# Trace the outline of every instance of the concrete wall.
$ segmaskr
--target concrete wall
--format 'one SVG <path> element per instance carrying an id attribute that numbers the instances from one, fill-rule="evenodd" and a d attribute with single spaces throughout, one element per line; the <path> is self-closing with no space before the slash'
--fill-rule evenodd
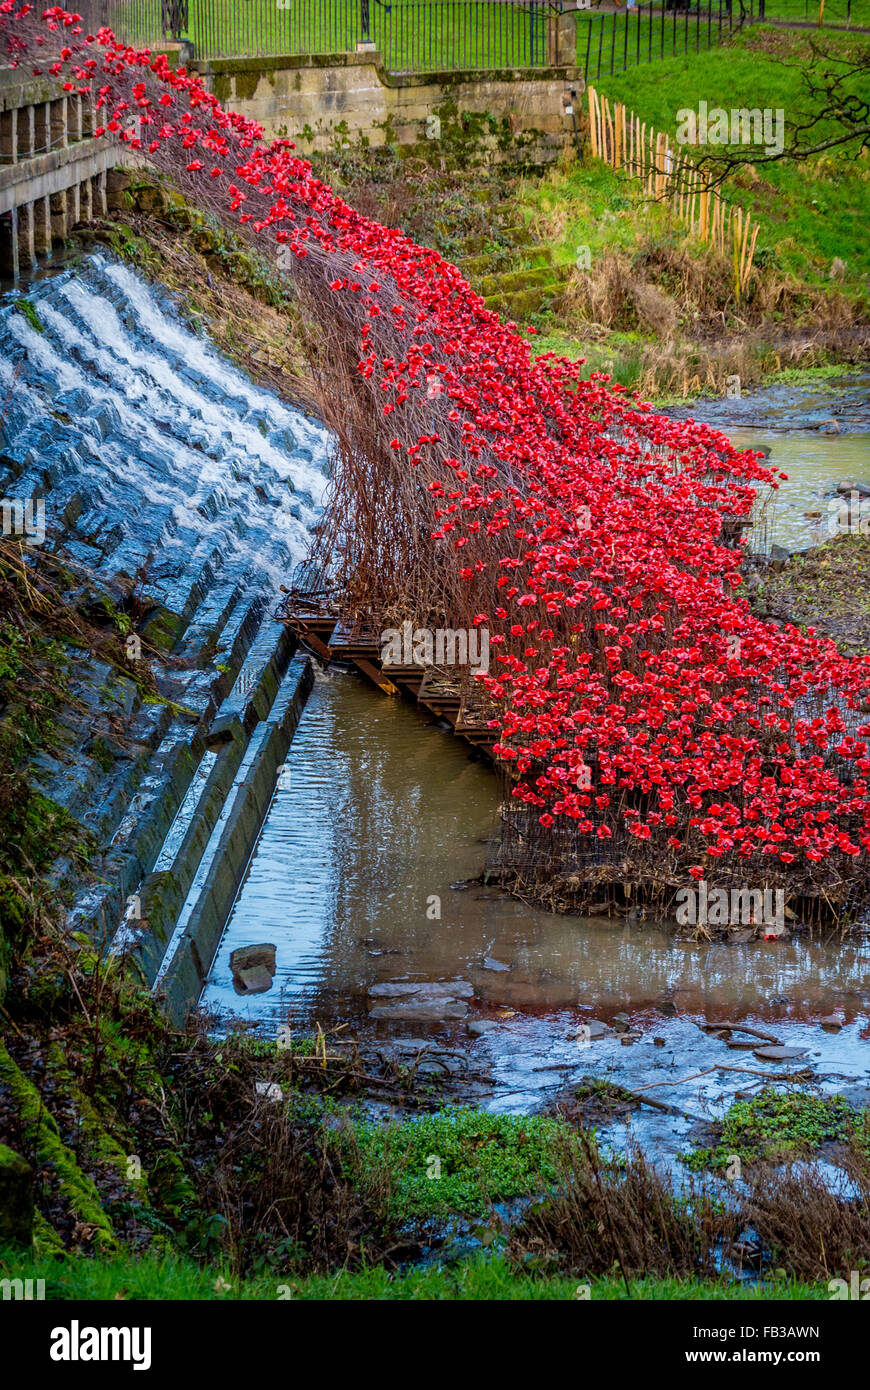
<path id="1" fill-rule="evenodd" d="M 364 52 L 323 57 L 297 56 L 192 62 L 207 87 L 224 105 L 262 123 L 268 137 L 285 136 L 295 140 L 301 153 L 329 149 L 337 138 L 356 142 L 363 136 L 375 147 L 391 139 L 404 147 L 421 145 L 435 152 L 455 153 L 465 135 L 495 157 L 510 157 L 511 148 L 526 146 L 529 157 L 545 163 L 573 139 L 573 119 L 566 109 L 572 88 L 579 98 L 584 86 L 581 69 L 567 65 L 535 70 L 394 75 L 385 72 L 376 53 Z M 440 135 L 426 121 L 435 114 L 441 119 Z"/>
<path id="2" fill-rule="evenodd" d="M 332 148 L 336 141 L 380 145 L 390 142 L 456 163 L 493 159 L 520 160 L 525 166 L 547 164 L 573 139 L 574 125 L 569 109 L 574 92 L 575 110 L 584 86 L 581 69 L 556 62 L 564 53 L 574 57 L 573 15 L 552 24 L 548 47 L 555 64 L 547 69 L 398 75 L 386 73 L 375 51 L 350 54 L 223 60 L 200 64 L 185 51 L 171 54 L 196 69 L 223 104 L 261 122 L 268 137 L 285 136 L 295 140 L 302 154 Z M 16 70 L 0 69 L 0 274 L 17 276 L 64 238 L 72 226 L 106 211 L 106 171 L 128 159 L 123 147 L 92 137 L 95 124 L 92 98 L 64 94 L 42 78 L 22 82 Z"/>

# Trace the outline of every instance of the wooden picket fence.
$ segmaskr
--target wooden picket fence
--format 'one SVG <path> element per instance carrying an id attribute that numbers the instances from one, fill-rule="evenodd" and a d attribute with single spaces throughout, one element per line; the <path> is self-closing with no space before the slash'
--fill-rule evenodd
<path id="1" fill-rule="evenodd" d="M 675 145 L 667 132 L 658 132 L 637 117 L 621 103 L 611 103 L 590 85 L 588 91 L 591 148 L 593 156 L 640 179 L 649 198 L 668 203 L 673 213 L 687 226 L 691 235 L 696 236 L 730 259 L 733 265 L 735 293 L 738 302 L 746 290 L 751 272 L 759 225 L 741 208 L 726 203 L 717 192 L 704 186 L 704 180 L 683 147 Z"/>

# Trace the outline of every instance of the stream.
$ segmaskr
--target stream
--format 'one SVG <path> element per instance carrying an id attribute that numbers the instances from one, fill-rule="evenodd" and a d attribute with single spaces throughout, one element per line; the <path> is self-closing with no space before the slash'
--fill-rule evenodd
<path id="1" fill-rule="evenodd" d="M 480 874 L 498 813 L 498 779 L 468 746 L 414 706 L 386 698 L 347 669 L 318 670 L 199 1001 L 219 1031 L 239 1021 L 272 1038 L 287 1021 L 297 1036 L 320 1025 L 412 1053 L 433 1042 L 458 1058 L 454 1096 L 499 1111 L 530 1112 L 548 1105 L 584 1077 L 604 1078 L 634 1089 L 647 1085 L 682 1116 L 641 1109 L 602 1130 L 618 1146 L 634 1135 L 666 1156 L 678 1153 L 693 1124 L 719 1115 L 732 1099 L 784 1070 L 701 1031 L 703 1021 L 743 1022 L 804 1050 L 822 1092 L 839 1091 L 864 1104 L 870 1095 L 870 945 L 864 934 L 830 942 L 805 937 L 734 945 L 681 943 L 661 924 L 551 916 L 470 881 Z M 6 296 L 0 311 L 5 487 L 12 498 L 46 492 L 55 545 L 106 582 L 138 573 L 145 555 L 155 556 L 145 591 L 170 608 L 181 600 L 204 644 L 232 645 L 210 634 L 257 623 L 267 655 L 277 629 L 261 606 L 302 555 L 320 506 L 328 469 L 326 440 L 319 426 L 252 384 L 131 269 L 100 253 L 26 285 L 38 319 L 23 311 L 18 293 Z M 791 476 L 779 496 L 773 539 L 791 549 L 811 544 L 829 495 L 840 480 L 870 482 L 870 420 L 866 374 L 849 376 L 833 389 L 772 388 L 737 402 L 697 403 L 691 413 L 728 432 L 738 445 L 771 448 L 770 462 Z M 237 994 L 229 958 L 239 946 L 274 943 L 278 968 L 270 990 Z M 610 1030 L 598 1041 L 577 1037 L 581 1023 L 619 1024 L 623 1013 L 637 1041 Z M 178 849 L 183 814 L 149 866 L 167 871 Z M 427 1008 L 406 1008 L 413 986 L 448 982 Z M 206 752 L 186 798 L 193 807 L 217 757 Z M 182 696 L 194 707 L 197 671 L 191 670 Z M 837 418 L 841 433 L 819 433 L 818 424 Z M 827 1032 L 819 1019 L 838 1013 L 841 1027 Z"/>
<path id="2" fill-rule="evenodd" d="M 788 474 L 788 479 L 765 512 L 765 523 L 750 534 L 750 549 L 767 550 L 773 543 L 792 551 L 805 549 L 830 538 L 841 500 L 833 497 L 838 482 L 870 482 L 870 374 L 865 371 L 838 376 L 811 386 L 776 385 L 742 395 L 739 399 L 699 400 L 691 406 L 667 412 L 677 418 L 693 418 L 725 432 L 737 448 L 769 449 L 768 465 Z"/>
<path id="3" fill-rule="evenodd" d="M 822 1090 L 870 1100 L 870 942 L 864 934 L 830 944 L 801 935 L 779 941 L 700 945 L 678 940 L 662 925 L 550 915 L 463 879 L 478 874 L 499 807 L 496 778 L 459 740 L 407 704 L 386 698 L 349 671 L 334 668 L 318 675 L 201 1000 L 221 1028 L 240 1019 L 268 1038 L 288 1021 L 295 1036 L 344 1025 L 351 1035 L 412 1057 L 425 1044 L 469 1054 L 471 1069 L 458 1097 L 491 1110 L 521 1113 L 541 1109 L 581 1078 L 594 1076 L 632 1089 L 655 1084 L 654 1095 L 701 1120 L 713 1119 L 741 1092 L 784 1070 L 705 1035 L 697 1024 L 706 1021 L 744 1022 L 806 1051 Z M 389 1017 L 394 1005 L 371 987 L 461 979 L 474 989 L 464 1018 L 441 1017 L 442 1000 L 412 1017 Z M 260 941 L 277 945 L 277 971 L 271 991 L 237 995 L 228 959 L 234 949 Z M 619 1145 L 632 1135 L 677 1156 L 691 1122 L 643 1108 L 606 1136 Z M 594 1019 L 610 1025 L 622 1013 L 642 1037 L 627 1047 L 617 1032 L 594 1042 L 578 1038 L 578 1026 Z M 713 1070 L 686 1086 L 682 1078 L 720 1065 L 754 1069 L 763 1076 Z M 844 1024 L 835 1034 L 823 1031 L 818 1019 L 837 1012 Z M 433 898 L 442 916 L 432 920 Z"/>
<path id="4" fill-rule="evenodd" d="M 804 1050 L 822 1093 L 842 1092 L 858 1104 L 870 1100 L 870 944 L 866 935 L 829 943 L 801 935 L 780 941 L 700 945 L 677 941 L 663 924 L 550 916 L 494 890 L 461 882 L 479 874 L 499 808 L 496 778 L 463 744 L 408 704 L 386 699 L 349 672 L 334 667 L 318 676 L 201 1000 L 224 1023 L 239 1018 L 269 1037 L 287 1020 L 297 1032 L 343 1027 L 411 1057 L 425 1043 L 470 1054 L 473 1074 L 460 1088 L 461 1097 L 489 1109 L 522 1113 L 543 1108 L 587 1076 L 632 1088 L 655 1087 L 652 1095 L 687 1112 L 683 1118 L 643 1108 L 601 1131 L 616 1147 L 636 1138 L 674 1160 L 694 1122 L 718 1118 L 733 1100 L 784 1069 L 703 1033 L 700 1022 L 741 1022 Z M 698 407 L 695 416 L 723 429 L 742 447 L 769 447 L 771 462 L 790 475 L 778 501 L 772 539 L 796 549 L 818 540 L 804 513 L 828 507 L 824 499 L 842 479 L 870 481 L 870 415 L 852 433 L 828 434 L 798 427 L 801 393 L 773 388 L 752 403 L 743 398 L 737 429 L 722 416 L 727 403 Z M 474 989 L 466 1018 L 453 1018 L 399 1013 L 380 989 L 432 981 L 465 981 Z M 271 992 L 241 998 L 234 988 L 229 956 L 237 947 L 266 941 L 277 946 L 277 971 Z M 615 1031 L 596 1041 L 578 1040 L 578 1026 L 594 1019 L 609 1025 L 624 1014 L 641 1039 L 627 1046 Z M 850 410 L 867 395 L 868 379 L 848 379 Z M 825 392 L 810 414 L 829 418 L 838 395 Z M 836 1013 L 843 1024 L 835 1033 L 821 1028 L 819 1019 Z"/>

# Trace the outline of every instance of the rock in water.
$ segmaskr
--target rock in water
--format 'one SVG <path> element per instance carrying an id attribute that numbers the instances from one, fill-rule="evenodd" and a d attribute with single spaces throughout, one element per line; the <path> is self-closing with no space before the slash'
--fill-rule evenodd
<path id="1" fill-rule="evenodd" d="M 468 1033 L 473 1036 L 480 1036 L 498 1027 L 497 1021 L 489 1019 L 471 1020 L 467 1026 Z"/>
<path id="2" fill-rule="evenodd" d="M 259 965 L 251 968 L 238 971 L 234 975 L 234 982 L 238 992 L 250 994 L 265 992 L 272 988 L 273 976 L 265 966 Z"/>
<path id="3" fill-rule="evenodd" d="M 426 996 L 398 1000 L 372 1008 L 369 1014 L 370 1018 L 388 1021 L 440 1022 L 446 1020 L 463 1019 L 467 1016 L 468 1006 L 464 1001 L 448 999 L 442 996 Z"/>
<path id="4" fill-rule="evenodd" d="M 416 996 L 423 994 L 432 997 L 440 996 L 457 999 L 473 997 L 474 991 L 470 982 L 460 981 L 437 981 L 433 982 L 399 981 L 377 984 L 370 987 L 369 995 L 374 998 Z"/>
<path id="5" fill-rule="evenodd" d="M 368 994 L 376 1003 L 370 1010 L 369 1017 L 382 1020 L 413 1020 L 421 1022 L 438 1022 L 454 1019 L 464 1019 L 468 1012 L 467 1000 L 473 997 L 474 991 L 470 981 L 396 981 L 373 985 Z"/>
<path id="6" fill-rule="evenodd" d="M 593 1019 L 579 1025 L 577 1032 L 577 1037 L 579 1041 L 596 1041 L 601 1039 L 608 1035 L 611 1031 L 606 1024 L 599 1020 Z"/>
<path id="7" fill-rule="evenodd" d="M 243 946 L 236 949 L 230 954 L 230 967 L 233 972 L 258 966 L 265 966 L 273 976 L 276 968 L 276 946 L 271 943 L 258 944 Z"/>
<path id="8" fill-rule="evenodd" d="M 276 970 L 276 946 L 271 943 L 262 943 L 237 948 L 230 954 L 230 966 L 236 991 L 243 994 L 265 992 L 271 988 Z"/>
<path id="9" fill-rule="evenodd" d="M 807 1049 L 803 1048 L 783 1046 L 766 1046 L 753 1049 L 755 1057 L 764 1061 L 788 1061 L 795 1060 L 807 1056 Z"/>

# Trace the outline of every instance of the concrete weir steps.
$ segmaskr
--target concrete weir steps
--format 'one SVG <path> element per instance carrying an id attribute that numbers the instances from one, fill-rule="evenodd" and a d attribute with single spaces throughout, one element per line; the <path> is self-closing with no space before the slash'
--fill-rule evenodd
<path id="1" fill-rule="evenodd" d="M 172 763 L 166 776 L 151 776 L 152 791 L 136 796 L 127 817 L 131 835 L 147 836 L 147 852 L 135 852 L 130 862 L 141 867 L 135 883 L 129 881 L 123 916 L 112 934 L 111 952 L 130 956 L 147 984 L 163 979 L 182 934 L 176 928 L 186 905 L 189 912 L 210 868 L 209 888 L 217 884 L 207 921 L 218 926 L 215 947 L 238 886 L 225 876 L 222 861 L 225 850 L 212 838 L 242 794 L 239 777 L 252 778 L 256 799 L 262 796 L 264 775 L 274 781 L 273 753 L 283 759 L 305 698 L 289 716 L 284 704 L 288 681 L 307 695 L 310 679 L 292 669 L 295 645 L 290 634 L 267 613 L 256 590 L 247 589 L 247 598 L 226 604 L 226 590 L 219 587 L 202 602 L 202 619 L 193 618 L 180 645 L 219 641 L 229 646 L 227 656 L 234 676 L 216 679 L 214 669 L 196 669 L 183 673 L 185 703 L 200 715 L 200 725 L 194 738 L 182 735 L 177 750 L 184 769 L 179 777 Z M 175 1017 L 181 1020 L 200 992 L 188 971 L 184 977 L 192 992 L 182 998 L 174 978 L 182 963 L 211 964 L 202 934 L 191 937 L 169 973 Z M 233 863 L 240 831 L 234 828 L 225 851 Z M 261 821 L 247 817 L 239 821 L 243 833 L 253 825 L 255 839 Z M 231 689 L 220 699 L 220 691 L 228 682 Z M 206 614 L 216 619 L 211 629 L 206 622 Z"/>
<path id="2" fill-rule="evenodd" d="M 57 736 L 37 761 L 38 786 L 88 833 L 88 866 L 67 856 L 56 861 L 50 878 L 70 934 L 83 934 L 99 950 L 121 952 L 148 985 L 154 982 L 200 866 L 213 868 L 209 884 L 225 885 L 229 912 L 236 884 L 206 858 L 213 832 L 230 819 L 255 835 L 303 695 L 283 706 L 289 682 L 304 690 L 292 636 L 270 613 L 279 585 L 306 554 L 328 476 L 329 439 L 323 427 L 254 383 L 179 319 L 172 305 L 129 268 L 102 251 L 38 280 L 0 303 L 0 491 L 15 506 L 32 497 L 44 504 L 44 539 L 35 541 L 62 580 L 65 599 L 106 642 L 63 648 Z M 181 946 L 176 968 L 192 989 L 187 998 L 169 971 L 165 983 L 178 1016 L 198 1000 L 195 972 L 179 968 L 208 950 L 200 934 Z M 229 850 L 246 862 L 234 829 Z M 209 921 L 219 922 L 218 888 Z"/>
<path id="3" fill-rule="evenodd" d="M 202 823 L 207 823 L 208 785 L 201 798 L 202 815 L 199 824 L 196 813 L 172 869 L 167 871 L 160 886 L 176 888 L 187 879 L 191 861 L 199 854 L 199 860 L 164 955 L 154 978 L 153 989 L 168 1016 L 180 1024 L 199 996 L 271 803 L 279 767 L 283 764 L 313 682 L 313 671 L 309 658 L 300 653 L 291 661 L 267 715 L 255 725 L 204 847 L 195 842 Z M 231 744 L 240 745 L 242 726 L 237 713 L 228 713 L 220 717 Z M 145 888 L 146 896 L 158 887 L 153 878 Z"/>
<path id="4" fill-rule="evenodd" d="M 239 863 L 246 864 L 271 795 L 277 769 L 287 750 L 312 679 L 305 657 L 294 657 L 295 645 L 289 633 L 266 615 L 237 663 L 232 687 L 219 704 L 209 695 L 207 717 L 191 741 L 188 731 L 169 740 L 165 768 L 152 770 L 132 802 L 112 845 L 120 861 L 126 849 L 126 875 L 121 875 L 121 862 L 114 867 L 126 884 L 123 915 L 119 907 L 111 936 L 111 953 L 128 955 L 145 983 L 172 986 L 173 1015 L 180 1021 L 200 993 L 188 971 L 182 975 L 191 992 L 182 997 L 175 979 L 183 964 L 207 969 L 238 887 L 232 874 Z M 171 963 L 184 932 L 177 930 L 183 914 L 186 923 L 202 890 L 211 895 L 207 921 L 217 934 L 213 944 L 197 931 Z M 220 837 L 232 812 L 233 816 L 225 845 Z M 134 882 L 130 872 L 135 865 L 140 871 Z M 190 675 L 205 678 L 208 673 L 196 670 Z M 249 608 L 260 609 L 258 599 Z"/>

